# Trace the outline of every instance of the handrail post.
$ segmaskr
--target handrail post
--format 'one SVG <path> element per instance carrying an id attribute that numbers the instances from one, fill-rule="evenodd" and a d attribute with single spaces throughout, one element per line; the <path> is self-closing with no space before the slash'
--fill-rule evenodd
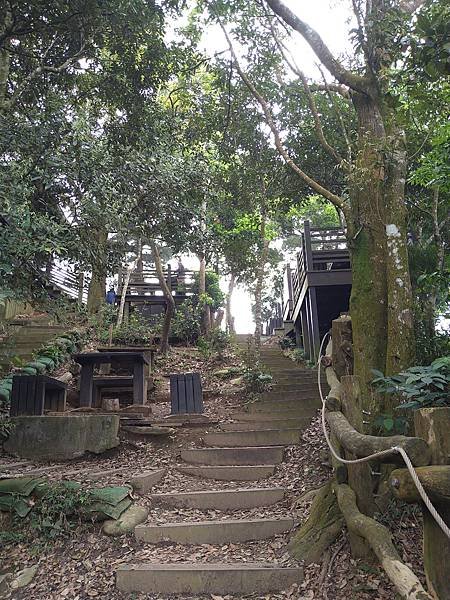
<path id="1" fill-rule="evenodd" d="M 167 284 L 170 291 L 172 291 L 172 282 L 171 271 L 171 267 L 170 263 L 168 263 L 167 268 Z"/>
<path id="2" fill-rule="evenodd" d="M 84 285 L 85 273 L 81 270 L 78 275 L 78 296 L 77 300 L 78 306 L 82 306 L 83 300 Z"/>
<path id="3" fill-rule="evenodd" d="M 310 221 L 305 219 L 304 224 L 304 240 L 305 262 L 305 271 L 309 271 L 313 269 L 312 248 L 311 244 Z"/>

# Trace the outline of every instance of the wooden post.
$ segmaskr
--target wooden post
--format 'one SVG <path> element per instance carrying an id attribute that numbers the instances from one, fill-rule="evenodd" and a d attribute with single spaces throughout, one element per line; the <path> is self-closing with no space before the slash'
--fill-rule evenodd
<path id="1" fill-rule="evenodd" d="M 422 504 L 423 520 L 423 546 L 425 571 L 428 587 L 436 599 L 445 599 L 450 598 L 450 579 L 449 575 L 450 553 L 450 541 L 438 525 L 433 517 L 423 503 L 410 474 L 407 469 L 397 469 L 392 472 L 390 478 L 390 486 L 396 498 L 406 502 Z M 450 527 L 450 465 L 433 465 L 428 467 L 420 467 L 415 470 L 418 477 L 431 501 L 446 525 Z"/>
<path id="2" fill-rule="evenodd" d="M 366 515 L 371 516 L 375 513 L 375 508 L 372 490 L 371 470 L 368 463 L 359 463 L 361 464 L 347 465 L 348 477 L 348 483 L 356 495 L 356 501 L 359 511 Z M 359 383 L 356 377 L 352 376 L 343 376 L 341 379 L 341 395 L 342 411 L 351 425 L 359 432 L 363 434 L 363 422 L 361 410 L 359 404 L 360 393 L 359 388 Z M 353 558 L 366 558 L 372 555 L 368 542 L 363 538 L 353 532 L 349 532 L 349 537 Z M 351 460 L 357 458 L 351 452 L 345 452 L 345 458 Z"/>
<path id="3" fill-rule="evenodd" d="M 82 306 L 83 302 L 84 283 L 85 275 L 83 271 L 80 271 L 78 277 L 78 295 L 77 302 L 79 306 Z"/>
<path id="4" fill-rule="evenodd" d="M 318 315 L 317 304 L 316 291 L 315 287 L 309 288 L 307 293 L 309 302 L 309 313 L 310 317 L 311 337 L 311 356 L 310 360 L 314 361 L 318 359 L 319 355 L 320 343 L 320 337 Z"/>
<path id="5" fill-rule="evenodd" d="M 167 266 L 167 285 L 170 291 L 172 291 L 172 280 L 171 267 L 170 262 Z"/>
<path id="6" fill-rule="evenodd" d="M 314 269 L 313 268 L 312 248 L 311 244 L 310 225 L 309 220 L 304 220 L 304 240 L 305 262 L 305 269 L 307 272 Z"/>
<path id="7" fill-rule="evenodd" d="M 332 355 L 332 366 L 340 380 L 344 375 L 352 375 L 353 373 L 352 331 L 351 320 L 350 316 L 346 315 L 341 315 L 339 318 L 332 321 L 332 338 L 333 342 Z"/>
<path id="8" fill-rule="evenodd" d="M 307 307 L 306 305 L 307 301 L 306 298 L 304 303 L 300 310 L 301 325 L 303 342 L 303 346 L 305 354 L 305 358 L 310 359 L 310 341 L 308 323 Z"/>

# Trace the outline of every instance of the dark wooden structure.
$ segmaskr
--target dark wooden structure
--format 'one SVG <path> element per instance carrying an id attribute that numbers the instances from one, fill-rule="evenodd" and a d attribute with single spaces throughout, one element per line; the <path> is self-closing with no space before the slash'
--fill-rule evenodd
<path id="1" fill-rule="evenodd" d="M 64 412 L 66 401 L 67 384 L 46 375 L 15 375 L 13 379 L 10 412 L 10 417 L 25 415 L 43 415 L 45 410 L 56 412 Z"/>
<path id="2" fill-rule="evenodd" d="M 125 298 L 124 319 L 127 320 L 131 310 L 137 310 L 145 317 L 151 320 L 165 312 L 167 303 L 157 276 L 156 269 L 148 269 L 132 272 L 126 292 Z M 182 274 L 176 270 L 172 270 L 170 263 L 164 271 L 165 279 L 175 301 L 177 307 L 194 294 L 195 285 L 194 278 L 195 272 L 190 270 L 184 270 Z M 120 304 L 125 277 L 125 273 L 119 273 L 118 278 L 118 292 L 116 298 L 116 303 Z"/>
<path id="3" fill-rule="evenodd" d="M 317 360 L 321 338 L 331 327 L 331 322 L 342 313 L 348 312 L 352 278 L 349 254 L 344 230 L 340 228 L 319 229 L 310 227 L 310 222 L 305 220 L 300 249 L 297 254 L 295 266 L 286 266 L 283 296 L 283 322 L 293 322 L 297 344 L 304 348 L 306 357 L 311 360 Z"/>
<path id="4" fill-rule="evenodd" d="M 132 387 L 133 393 L 133 404 L 145 405 L 147 386 L 147 375 L 150 363 L 150 357 L 144 352 L 135 351 L 125 352 L 110 352 L 90 352 L 74 354 L 73 359 L 81 365 L 80 384 L 80 406 L 91 407 L 93 402 L 94 394 L 94 388 L 96 387 L 96 399 L 100 393 L 99 388 Z M 104 376 L 94 377 L 94 368 L 103 364 L 109 364 L 116 368 L 127 370 L 132 372 L 132 376 L 126 380 L 118 382 L 123 384 L 119 386 L 113 376 Z"/>
<path id="5" fill-rule="evenodd" d="M 202 389 L 200 373 L 187 373 L 185 374 L 170 374 L 170 381 L 171 414 L 190 413 L 203 413 L 203 406 Z"/>

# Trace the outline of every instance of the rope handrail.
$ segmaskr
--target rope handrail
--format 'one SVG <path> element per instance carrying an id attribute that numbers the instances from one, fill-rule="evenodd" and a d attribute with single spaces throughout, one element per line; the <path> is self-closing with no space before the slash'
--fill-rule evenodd
<path id="1" fill-rule="evenodd" d="M 333 446 L 326 427 L 325 411 L 326 409 L 326 396 L 324 399 L 321 382 L 321 358 L 325 339 L 330 335 L 328 331 L 322 338 L 319 352 L 318 365 L 318 384 L 319 392 L 322 403 L 321 415 L 322 427 L 327 444 L 334 458 L 344 464 L 355 464 L 367 462 L 378 457 L 389 455 L 395 453 L 399 453 L 402 457 L 417 489 L 424 503 L 438 525 L 446 536 L 450 539 L 450 529 L 446 524 L 431 502 L 420 480 L 408 455 L 404 449 L 398 446 L 393 446 L 392 448 L 374 453 L 362 458 L 354 459 L 345 459 L 339 455 Z"/>

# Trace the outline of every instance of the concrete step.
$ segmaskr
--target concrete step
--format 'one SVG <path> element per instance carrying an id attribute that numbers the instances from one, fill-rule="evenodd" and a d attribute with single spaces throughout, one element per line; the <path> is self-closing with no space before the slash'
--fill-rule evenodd
<path id="1" fill-rule="evenodd" d="M 298 444 L 300 439 L 300 429 L 284 429 L 284 430 L 272 428 L 267 430 L 227 431 L 206 433 L 203 437 L 205 445 L 211 447 L 228 447 L 269 446 L 292 445 Z"/>
<path id="2" fill-rule="evenodd" d="M 252 419 L 250 421 L 246 418 L 242 419 L 236 416 L 238 422 L 221 423 L 220 428 L 225 431 L 252 431 L 256 430 L 285 429 L 298 429 L 302 430 L 309 426 L 311 419 L 302 417 L 289 419 L 274 419 L 273 415 L 269 415 L 273 418 L 269 420 L 255 420 L 260 415 L 252 415 Z M 247 416 L 244 412 L 243 414 Z"/>
<path id="3" fill-rule="evenodd" d="M 181 451 L 181 459 L 190 464 L 211 465 L 273 465 L 281 463 L 283 459 L 283 446 L 266 446 L 264 447 L 219 448 L 213 448 L 201 449 L 197 448 L 191 449 L 185 449 Z"/>
<path id="4" fill-rule="evenodd" d="M 299 402 L 311 400 L 314 400 L 320 397 L 318 389 L 314 390 L 311 390 L 281 391 L 280 392 L 276 390 L 262 393 L 258 402 L 264 402 L 262 401 L 271 402 Z"/>
<path id="5" fill-rule="evenodd" d="M 244 595 L 256 593 L 266 594 L 290 588 L 295 583 L 300 584 L 303 579 L 303 570 L 299 568 L 283 568 L 276 565 L 253 563 L 240 564 L 204 563 L 164 564 L 148 563 L 135 565 L 120 565 L 116 572 L 116 584 L 118 589 L 123 592 L 139 592 L 164 596 L 176 594 L 198 595 L 219 594 Z"/>
<path id="6" fill-rule="evenodd" d="M 299 414 L 297 410 L 292 410 L 269 412 L 258 412 L 252 413 L 248 412 L 232 413 L 230 417 L 240 422 L 251 424 L 254 422 L 267 422 L 270 429 L 270 423 L 285 420 L 291 421 L 292 420 L 300 420 L 311 421 L 313 417 L 315 417 L 317 413 L 317 409 L 312 409 L 304 410 L 304 414 Z"/>
<path id="7" fill-rule="evenodd" d="M 292 529 L 294 525 L 293 519 L 289 518 L 277 519 L 229 520 L 174 523 L 169 523 L 158 525 L 138 525 L 135 529 L 136 539 L 147 543 L 157 543 L 167 541 L 180 544 L 222 544 L 266 539 L 276 535 L 282 534 Z"/>
<path id="8" fill-rule="evenodd" d="M 293 393 L 297 392 L 302 393 L 308 392 L 314 394 L 318 393 L 318 384 L 315 382 L 292 382 L 281 383 L 277 381 L 272 384 L 271 391 L 280 394 L 289 393 Z"/>
<path id="9" fill-rule="evenodd" d="M 282 488 L 250 488 L 246 489 L 201 491 L 160 494 L 154 494 L 150 496 L 151 500 L 156 503 L 160 503 L 175 507 L 186 508 L 192 508 L 204 510 L 239 510 L 271 505 L 280 501 L 284 498 L 285 490 Z"/>
<path id="10" fill-rule="evenodd" d="M 304 410 L 310 408 L 315 408 L 320 407 L 320 398 L 300 398 L 298 397 L 294 399 L 286 399 L 270 400 L 266 399 L 247 404 L 246 407 L 247 412 L 270 412 L 273 410 L 277 411 L 294 410 Z"/>
<path id="11" fill-rule="evenodd" d="M 229 466 L 180 466 L 177 468 L 181 473 L 202 478 L 209 479 L 229 481 L 256 481 L 267 478 L 273 475 L 275 470 L 275 465 L 246 465 L 242 466 L 233 465 Z"/>

